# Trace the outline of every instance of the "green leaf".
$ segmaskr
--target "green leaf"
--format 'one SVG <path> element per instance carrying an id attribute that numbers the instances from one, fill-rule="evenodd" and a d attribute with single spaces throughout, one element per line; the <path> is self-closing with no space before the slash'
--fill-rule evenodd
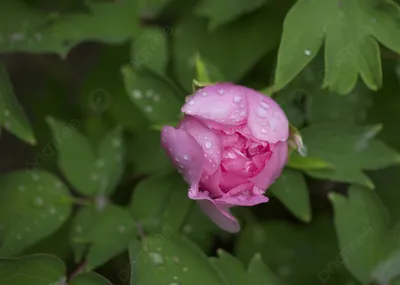
<path id="1" fill-rule="evenodd" d="M 168 55 L 167 38 L 171 32 L 170 27 L 167 26 L 163 29 L 152 27 L 148 27 L 143 29 L 140 34 L 133 42 L 131 49 L 131 58 L 132 64 L 134 69 L 139 69 L 145 67 L 151 70 L 160 76 L 164 76 L 166 71 L 166 67 L 168 62 Z"/>
<path id="2" fill-rule="evenodd" d="M 247 283 L 251 284 L 264 285 L 274 285 L 283 284 L 283 281 L 279 280 L 275 275 L 263 262 L 260 254 L 255 254 L 250 262 L 249 267 L 247 272 L 241 262 L 231 255 L 227 253 L 222 250 L 218 250 L 218 258 L 210 258 L 210 261 L 223 277 L 225 280 L 226 284 L 233 285 L 241 285 Z"/>
<path id="3" fill-rule="evenodd" d="M 148 18 L 156 18 L 163 10 L 172 0 L 148 0 L 144 1 L 139 1 L 140 11 L 142 16 Z"/>
<path id="4" fill-rule="evenodd" d="M 172 48 L 174 62 L 173 63 L 175 74 L 181 85 L 184 86 L 186 91 L 191 91 L 191 87 L 192 80 L 195 76 L 195 62 L 197 53 L 220 70 L 226 81 L 235 82 L 241 78 L 266 54 L 278 45 L 281 28 L 282 19 L 286 5 L 270 3 L 272 4 L 252 14 L 245 16 L 241 19 L 212 32 L 207 30 L 207 21 L 188 15 L 174 27 L 173 39 L 174 43 Z M 237 55 L 240 50 L 240 56 Z"/>
<path id="5" fill-rule="evenodd" d="M 292 153 L 287 164 L 287 166 L 295 169 L 302 170 L 324 169 L 330 169 L 334 168 L 331 164 L 319 158 L 306 156 L 299 155 L 296 153 Z"/>
<path id="6" fill-rule="evenodd" d="M 73 278 L 69 284 L 70 285 L 112 285 L 112 283 L 110 282 L 105 278 L 99 274 L 94 272 L 87 272 L 78 275 L 74 278 Z"/>
<path id="7" fill-rule="evenodd" d="M 77 190 L 80 193 L 87 196 L 108 195 L 112 193 L 122 174 L 123 168 L 123 159 L 124 149 L 122 139 L 121 129 L 118 127 L 106 134 L 100 142 L 97 150 L 89 143 L 88 139 L 78 132 L 79 121 L 75 120 L 71 121 L 68 125 L 53 118 L 48 118 L 48 122 L 52 130 L 53 134 L 54 142 L 58 150 L 58 164 L 62 171 L 69 181 Z"/>
<path id="8" fill-rule="evenodd" d="M 5 68 L 0 64 L 0 124 L 7 130 L 14 134 L 21 139 L 31 144 L 35 144 L 36 142 L 31 126 L 23 110 L 19 104 L 14 94 L 13 88 L 9 79 L 6 72 Z"/>
<path id="9" fill-rule="evenodd" d="M 183 103 L 179 101 L 176 91 L 171 84 L 147 70 L 136 71 L 127 66 L 122 67 L 122 74 L 126 91 L 133 104 L 135 104 L 145 115 L 150 121 L 156 124 L 159 124 L 177 120 L 179 118 L 180 108 Z"/>
<path id="10" fill-rule="evenodd" d="M 0 11 L 0 28 L 2 31 L 2 36 L 0 39 L 0 52 L 56 53 L 65 57 L 72 48 L 83 41 L 97 41 L 115 43 L 122 43 L 133 37 L 137 33 L 138 27 L 138 5 L 136 0 L 129 0 L 121 2 L 96 2 L 86 1 L 88 12 L 83 12 L 68 14 L 48 14 L 42 11 L 36 10 L 17 1 L 6 0 L 1 2 Z"/>
<path id="11" fill-rule="evenodd" d="M 275 273 L 286 282 L 293 285 L 310 284 L 317 284 L 321 283 L 334 285 L 347 283 L 343 282 L 351 279 L 344 267 L 340 264 L 336 266 L 336 260 L 338 249 L 334 234 L 334 228 L 330 218 L 324 215 L 320 215 L 315 217 L 311 223 L 306 225 L 296 225 L 283 221 L 271 221 L 260 224 L 250 224 L 243 229 L 235 246 L 235 254 L 246 264 L 251 261 L 255 253 L 260 253 L 265 264 Z M 304 262 L 306 256 L 313 256 L 306 262 Z"/>
<path id="12" fill-rule="evenodd" d="M 212 84 L 216 82 L 220 82 L 225 81 L 224 76 L 221 72 L 216 66 L 202 58 L 201 57 L 197 52 L 196 57 L 195 67 L 196 71 L 196 83 L 197 87 L 203 87 L 207 85 Z"/>
<path id="13" fill-rule="evenodd" d="M 196 14 L 206 17 L 210 19 L 209 28 L 210 30 L 214 30 L 218 27 L 234 20 L 243 14 L 246 14 L 262 7 L 268 0 L 252 0 L 246 1 L 236 0 L 232 1 L 228 0 L 221 0 L 217 1 L 209 0 L 203 0 L 196 8 Z"/>
<path id="14" fill-rule="evenodd" d="M 64 284 L 65 280 L 66 268 L 62 260 L 55 256 L 46 254 L 36 254 L 34 255 L 24 256 L 17 258 L 8 258 L 0 257 L 0 283 L 3 285 L 24 285 L 29 284 L 29 285 L 60 284 Z"/>
<path id="15" fill-rule="evenodd" d="M 133 170 L 135 175 L 151 174 L 161 170 L 172 169 L 172 165 L 166 154 L 165 150 L 161 147 L 160 140 L 160 132 L 152 130 L 143 130 L 140 134 L 136 134 L 133 138 L 131 144 L 131 158 L 133 165 Z"/>
<path id="16" fill-rule="evenodd" d="M 0 250 L 0 256 L 15 256 L 23 252 L 24 250 L 50 235 L 60 228 L 67 219 L 71 212 L 70 197 L 67 187 L 56 177 L 48 172 L 36 170 L 30 171 L 21 171 L 11 172 L 0 176 L 0 226 L 1 224 L 0 237 L 2 244 Z"/>
<path id="17" fill-rule="evenodd" d="M 364 283 L 370 280 L 370 276 L 377 263 L 383 259 L 388 254 L 388 250 L 394 244 L 384 237 L 387 235 L 388 221 L 385 217 L 382 206 L 376 194 L 359 186 L 353 185 L 349 190 L 348 199 L 339 194 L 331 193 L 329 197 L 334 207 L 335 216 L 334 219 L 342 257 L 345 265 L 360 282 Z"/>
<path id="18" fill-rule="evenodd" d="M 130 207 L 132 215 L 135 220 L 140 221 L 146 230 L 150 232 L 159 232 L 160 228 L 167 228 L 174 231 L 179 230 L 190 208 L 191 201 L 187 196 L 188 186 L 176 171 L 166 173 L 153 175 L 140 182 L 135 188 Z"/>
<path id="19" fill-rule="evenodd" d="M 228 285 L 221 278 L 211 265 L 202 251 L 187 239 L 185 237 L 175 233 L 175 234 L 164 235 L 146 237 L 142 242 L 141 246 L 136 242 L 132 243 L 129 250 L 131 263 L 131 284 L 140 285 L 145 285 L 149 284 L 156 285 L 161 285 L 179 283 L 183 284 L 200 285 L 204 284 L 211 285 Z"/>
<path id="20" fill-rule="evenodd" d="M 298 171 L 285 168 L 280 177 L 277 179 L 275 183 L 271 185 L 270 190 L 274 196 L 275 196 L 284 204 L 287 209 L 293 213 L 296 217 L 305 222 L 310 222 L 311 218 L 311 210 L 308 189 L 305 179 L 302 173 Z"/>
<path id="21" fill-rule="evenodd" d="M 361 170 L 373 170 L 386 167 L 394 164 L 398 164 L 400 160 L 399 154 L 374 137 L 380 129 L 380 126 L 365 127 L 343 124 L 323 124 L 313 125 L 302 130 L 303 140 L 308 153 L 312 157 L 318 157 L 334 166 L 334 170 L 308 170 L 307 173 L 312 176 L 318 178 L 344 182 L 357 183 L 370 188 L 374 187 L 372 182 Z"/>
<path id="22" fill-rule="evenodd" d="M 109 204 L 101 208 L 87 207 L 80 210 L 75 218 L 73 228 L 71 234 L 72 243 L 74 250 L 76 260 L 79 261 L 82 257 L 84 250 L 83 246 L 87 246 L 89 251 L 86 257 L 88 270 L 96 268 L 127 249 L 130 242 L 137 234 L 137 229 L 135 223 L 130 217 L 129 213 L 126 209 Z"/>
<path id="23" fill-rule="evenodd" d="M 275 87 L 281 89 L 293 79 L 317 54 L 325 42 L 325 70 L 324 87 L 341 94 L 347 94 L 355 87 L 359 74 L 369 89 L 378 90 L 382 84 L 382 77 L 379 42 L 396 52 L 400 50 L 399 30 L 398 23 L 400 16 L 400 7 L 391 0 L 385 0 L 377 4 L 373 1 L 366 0 L 354 2 L 338 2 L 334 0 L 322 2 L 315 0 L 298 1 L 288 13 L 285 20 L 282 38 L 278 54 L 278 60 L 275 78 Z M 310 20 L 304 23 L 304 14 Z"/>

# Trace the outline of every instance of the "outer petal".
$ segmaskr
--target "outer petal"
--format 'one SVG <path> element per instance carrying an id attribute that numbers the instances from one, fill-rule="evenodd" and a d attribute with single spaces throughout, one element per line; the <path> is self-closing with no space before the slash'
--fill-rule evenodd
<path id="1" fill-rule="evenodd" d="M 284 112 L 281 108 L 275 101 L 268 97 L 263 95 L 260 93 L 250 89 L 247 95 L 247 100 L 249 108 L 249 113 L 247 125 L 254 137 L 260 140 L 269 142 L 270 143 L 275 143 L 279 141 L 286 141 L 289 135 L 289 122 Z"/>
<path id="2" fill-rule="evenodd" d="M 191 116 L 185 116 L 184 120 L 181 123 L 180 128 L 185 129 L 197 142 L 202 148 L 205 156 L 204 163 L 204 169 L 209 175 L 215 172 L 219 166 L 221 162 L 222 145 L 220 137 L 213 131 L 209 129 L 200 122 L 195 118 Z"/>
<path id="3" fill-rule="evenodd" d="M 285 164 L 286 164 L 288 156 L 288 147 L 286 142 L 279 142 L 276 146 L 271 156 L 267 162 L 266 165 L 260 173 L 254 177 L 249 179 L 252 182 L 258 187 L 262 189 L 267 189 L 280 175 Z"/>
<path id="4" fill-rule="evenodd" d="M 182 172 L 185 179 L 191 186 L 198 184 L 202 174 L 203 162 L 204 155 L 202 149 L 195 139 L 188 133 L 184 130 L 180 129 L 176 129 L 169 126 L 163 128 L 161 136 L 162 138 L 162 145 L 166 150 L 169 156 L 178 168 L 180 172 Z"/>
<path id="5" fill-rule="evenodd" d="M 229 206 L 224 206 L 215 204 L 212 200 L 199 200 L 198 202 L 202 210 L 208 215 L 211 220 L 221 228 L 226 231 L 232 233 L 236 233 L 240 231 L 240 225 L 236 218 L 232 215 L 229 210 Z"/>
<path id="6" fill-rule="evenodd" d="M 265 203 L 269 201 L 269 200 L 266 196 L 262 195 L 257 195 L 246 197 L 242 196 L 238 195 L 240 196 L 229 197 L 225 197 L 214 200 L 217 205 L 226 206 L 231 206 L 229 207 L 236 206 L 253 206 L 261 203 Z"/>
<path id="7" fill-rule="evenodd" d="M 204 87 L 195 93 L 182 108 L 182 112 L 196 117 L 205 119 L 211 122 L 215 122 L 220 124 L 218 128 L 222 126 L 236 126 L 245 123 L 247 119 L 248 110 L 247 105 L 247 98 L 246 93 L 248 89 L 243 87 L 234 85 L 230 83 L 220 83 L 213 85 Z M 206 121 L 207 125 L 213 125 Z"/>

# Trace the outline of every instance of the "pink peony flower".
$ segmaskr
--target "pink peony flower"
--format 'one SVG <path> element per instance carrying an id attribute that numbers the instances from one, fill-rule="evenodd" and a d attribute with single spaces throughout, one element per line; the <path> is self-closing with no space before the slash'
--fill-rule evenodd
<path id="1" fill-rule="evenodd" d="M 181 111 L 186 114 L 177 129 L 170 126 L 164 127 L 162 131 L 162 144 L 171 159 L 190 186 L 188 197 L 197 201 L 204 212 L 219 226 L 226 231 L 234 233 L 240 231 L 240 226 L 236 218 L 230 213 L 229 208 L 236 206 L 251 206 L 269 201 L 264 194 L 267 188 L 279 177 L 288 157 L 288 148 L 289 124 L 286 115 L 277 103 L 272 99 L 254 90 L 229 83 L 220 83 L 213 85 L 207 86 L 199 90 L 192 96 L 188 98 Z"/>

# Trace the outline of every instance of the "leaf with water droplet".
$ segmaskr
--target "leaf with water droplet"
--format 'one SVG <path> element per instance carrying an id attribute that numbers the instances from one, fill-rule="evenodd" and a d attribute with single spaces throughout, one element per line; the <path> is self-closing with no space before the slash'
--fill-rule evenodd
<path id="1" fill-rule="evenodd" d="M 100 211 L 94 207 L 87 207 L 80 210 L 74 220 L 74 224 L 71 230 L 71 239 L 74 251 L 76 261 L 80 261 L 87 249 L 88 253 L 86 257 L 88 269 L 93 269 L 103 264 L 113 257 L 123 252 L 128 246 L 131 241 L 137 234 L 137 229 L 134 221 L 130 216 L 128 211 L 121 207 L 110 204 Z"/>
<path id="2" fill-rule="evenodd" d="M 305 222 L 311 222 L 311 211 L 310 200 L 309 196 L 308 189 L 305 179 L 302 173 L 298 171 L 286 168 L 285 168 L 280 176 L 270 188 L 269 191 L 283 203 L 287 209 L 293 213 L 296 217 Z"/>
<path id="3" fill-rule="evenodd" d="M 180 110 L 183 100 L 179 91 L 168 81 L 158 76 L 149 70 L 137 70 L 125 65 L 121 70 L 127 94 L 133 104 L 135 104 L 152 123 L 159 124 L 164 124 L 179 119 Z M 142 97 L 135 96 L 139 91 Z"/>
<path id="4" fill-rule="evenodd" d="M 70 281 L 69 285 L 112 285 L 112 283 L 104 277 L 101 275 L 95 272 L 86 272 L 80 274 L 75 277 Z"/>
<path id="5" fill-rule="evenodd" d="M 363 185 L 369 188 L 375 188 L 372 182 L 363 172 L 363 170 L 375 170 L 400 163 L 400 154 L 386 145 L 375 137 L 382 127 L 380 125 L 370 126 L 358 126 L 346 124 L 334 123 L 321 124 L 313 125 L 302 130 L 304 144 L 307 148 L 308 154 L 312 157 L 320 158 L 332 165 L 335 169 L 323 169 L 307 170 L 306 172 L 310 175 L 317 178 L 343 182 L 356 183 Z"/>
<path id="6" fill-rule="evenodd" d="M 54 141 L 58 151 L 58 164 L 64 174 L 69 181 L 76 189 L 80 193 L 87 196 L 108 195 L 112 193 L 121 176 L 123 168 L 124 147 L 121 128 L 117 127 L 108 132 L 102 139 L 97 147 L 90 144 L 88 138 L 81 134 L 78 129 L 80 122 L 66 124 L 53 118 L 48 118 L 48 122 L 52 130 Z"/>
<path id="7" fill-rule="evenodd" d="M 65 202 L 69 199 L 69 193 L 68 189 L 57 177 L 50 173 L 43 171 L 16 171 L 0 176 L 0 186 L 2 190 L 0 193 L 0 223 L 3 227 L 2 234 L 2 245 L 0 249 L 0 255 L 5 256 L 14 256 L 18 255 L 29 247 L 53 233 L 62 226 L 70 214 L 71 210 L 71 205 Z M 19 187 L 24 190 L 24 192 L 18 191 Z M 56 211 L 49 211 L 53 209 Z"/>
<path id="8" fill-rule="evenodd" d="M 23 110 L 19 104 L 14 94 L 13 88 L 9 79 L 6 72 L 5 68 L 0 64 L 0 123 L 5 129 L 14 134 L 21 139 L 30 144 L 35 144 L 36 142 L 31 126 Z"/>
<path id="9" fill-rule="evenodd" d="M 158 235 L 154 235 L 145 237 L 141 244 L 135 241 L 130 246 L 129 250 L 131 265 L 131 272 L 135 272 L 131 276 L 131 284 L 140 285 L 146 285 L 150 284 L 155 285 L 176 284 L 182 284 L 201 285 L 205 284 L 210 285 L 229 285 L 220 276 L 210 263 L 204 253 L 194 244 L 184 236 L 174 233 L 163 232 Z M 160 263 L 160 255 L 162 258 L 163 263 Z"/>
<path id="10" fill-rule="evenodd" d="M 180 176 L 174 171 L 159 174 L 155 174 L 141 181 L 135 188 L 130 207 L 133 218 L 141 222 L 146 231 L 154 233 L 159 232 L 163 227 L 175 231 L 179 230 L 189 210 L 191 204 L 191 200 L 187 198 L 187 185 Z"/>
<path id="11" fill-rule="evenodd" d="M 43 11 L 34 8 L 20 1 L 5 0 L 0 2 L 0 25 L 2 28 L 2 36 L 6 39 L 0 43 L 0 52 L 56 53 L 65 57 L 72 48 L 80 43 L 88 40 L 106 42 L 119 44 L 132 38 L 139 31 L 138 10 L 138 2 L 134 0 L 128 0 L 120 2 L 95 2 L 85 1 L 86 11 L 83 10 L 73 13 L 60 14 L 55 17 Z M 110 20 L 113 24 L 112 27 L 108 24 Z"/>
<path id="12" fill-rule="evenodd" d="M 66 279 L 66 267 L 62 260 L 54 255 L 44 254 L 35 254 L 14 258 L 8 258 L 0 257 L 0 284 L 5 285 L 24 285 L 28 284 L 31 285 L 64 284 Z"/>
<path id="13" fill-rule="evenodd" d="M 278 59 L 275 77 L 275 86 L 280 89 L 288 83 L 317 55 L 323 44 L 325 44 L 325 76 L 323 86 L 338 93 L 347 94 L 355 87 L 359 75 L 369 88 L 375 90 L 379 89 L 382 84 L 381 57 L 378 41 L 395 52 L 400 50 L 400 37 L 392 36 L 400 33 L 398 22 L 400 15 L 400 6 L 391 0 L 383 1 L 378 4 L 372 1 L 365 0 L 361 1 L 339 1 L 333 0 L 324 2 L 311 0 L 297 1 L 288 13 L 285 19 L 283 32 L 278 54 Z M 304 15 L 308 15 L 311 20 L 304 24 Z"/>

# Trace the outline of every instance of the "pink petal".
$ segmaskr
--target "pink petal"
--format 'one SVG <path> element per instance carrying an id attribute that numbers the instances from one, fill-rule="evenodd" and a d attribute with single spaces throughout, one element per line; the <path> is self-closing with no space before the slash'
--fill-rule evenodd
<path id="1" fill-rule="evenodd" d="M 226 231 L 232 233 L 236 233 L 240 231 L 240 227 L 239 223 L 235 217 L 231 214 L 229 210 L 229 206 L 216 205 L 213 201 L 209 200 L 199 200 L 198 202 L 202 210 L 208 215 L 211 220 L 221 228 Z"/>
<path id="2" fill-rule="evenodd" d="M 234 207 L 232 206 L 253 206 L 261 203 L 265 203 L 269 201 L 269 200 L 266 196 L 262 195 L 260 195 L 248 196 L 248 197 L 241 195 L 237 196 L 229 197 L 224 197 L 216 199 L 215 202 L 217 205 Z"/>
<path id="3" fill-rule="evenodd" d="M 247 100 L 249 108 L 249 113 L 247 125 L 254 137 L 260 140 L 269 142 L 270 143 L 275 143 L 279 141 L 286 141 L 289 135 L 289 122 L 284 112 L 276 102 L 270 98 L 261 94 L 261 93 L 249 89 Z"/>
<path id="4" fill-rule="evenodd" d="M 248 111 L 246 97 L 247 88 L 234 85 L 230 83 L 219 83 L 214 85 L 204 87 L 195 93 L 182 108 L 182 112 L 197 117 L 209 120 L 220 124 L 222 125 L 214 125 L 219 128 L 225 126 L 236 126 L 245 123 L 247 119 L 247 115 Z"/>
<path id="5" fill-rule="evenodd" d="M 207 176 L 203 175 L 201 180 L 200 187 L 202 189 L 209 192 L 209 195 L 214 198 L 223 196 L 225 193 L 220 189 L 219 185 L 221 178 L 221 170 L 217 169 L 214 174 L 210 175 L 212 176 Z"/>
<path id="6" fill-rule="evenodd" d="M 162 144 L 171 159 L 177 166 L 180 172 L 182 172 L 185 179 L 191 186 L 198 184 L 202 173 L 203 162 L 204 156 L 202 149 L 195 139 L 188 133 L 184 130 L 180 129 L 176 129 L 169 126 L 163 128 L 161 136 L 162 138 Z"/>
<path id="7" fill-rule="evenodd" d="M 191 116 L 185 116 L 183 120 L 180 125 L 180 128 L 185 129 L 197 142 L 202 148 L 205 156 L 204 163 L 204 170 L 209 174 L 214 173 L 219 166 L 221 162 L 221 155 L 222 151 L 221 140 L 219 136 L 213 131 L 209 129 L 200 122 L 195 118 Z"/>
<path id="8" fill-rule="evenodd" d="M 288 148 L 286 142 L 279 142 L 276 146 L 270 158 L 266 163 L 266 165 L 260 173 L 254 177 L 249 179 L 249 181 L 253 182 L 257 187 L 263 189 L 267 189 L 280 175 L 287 161 L 288 155 Z"/>

